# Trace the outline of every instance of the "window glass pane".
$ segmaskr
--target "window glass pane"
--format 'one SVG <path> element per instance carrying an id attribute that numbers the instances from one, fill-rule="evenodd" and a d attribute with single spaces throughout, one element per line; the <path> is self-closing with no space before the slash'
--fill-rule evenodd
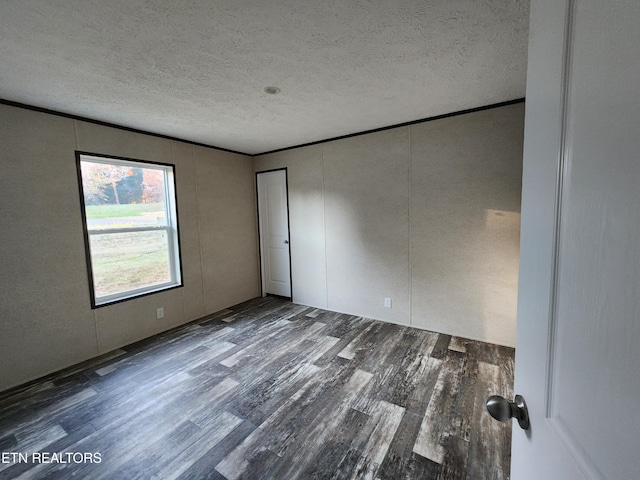
<path id="1" fill-rule="evenodd" d="M 87 225 L 88 230 L 96 230 L 108 228 L 124 228 L 128 227 L 161 226 L 167 225 L 167 220 L 165 200 L 165 176 L 164 169 L 136 166 L 108 164 L 83 160 L 81 164 L 82 179 Z"/>
<path id="2" fill-rule="evenodd" d="M 77 152 L 76 156 L 82 194 L 81 198 L 86 220 L 85 238 L 87 242 L 87 265 L 91 282 L 91 307 L 95 308 L 115 302 L 168 289 L 182 286 L 173 166 L 121 158 L 111 158 L 103 155 Z"/>
<path id="3" fill-rule="evenodd" d="M 165 283 L 171 281 L 169 254 L 169 245 L 166 230 L 153 230 L 152 231 L 117 233 L 94 234 L 89 236 L 95 296 L 100 297 L 143 287 Z"/>

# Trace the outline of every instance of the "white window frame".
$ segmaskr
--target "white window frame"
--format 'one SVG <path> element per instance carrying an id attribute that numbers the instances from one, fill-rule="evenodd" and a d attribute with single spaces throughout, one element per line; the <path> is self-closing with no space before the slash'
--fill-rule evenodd
<path id="1" fill-rule="evenodd" d="M 177 209 L 177 198 L 175 182 L 175 165 L 85 152 L 76 151 L 77 169 L 80 193 L 87 265 L 92 309 L 159 292 L 183 286 Z M 87 223 L 81 165 L 82 161 L 110 165 L 162 170 L 164 175 L 166 225 L 160 226 L 139 226 L 95 229 L 90 230 Z M 98 297 L 95 292 L 90 241 L 91 236 L 124 233 L 144 232 L 145 231 L 163 231 L 167 234 L 168 244 L 169 266 L 170 280 L 163 283 L 140 287 Z"/>

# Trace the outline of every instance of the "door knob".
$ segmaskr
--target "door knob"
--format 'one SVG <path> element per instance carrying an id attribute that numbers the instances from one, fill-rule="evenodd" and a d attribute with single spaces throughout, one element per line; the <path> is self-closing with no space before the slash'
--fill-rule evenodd
<path id="1" fill-rule="evenodd" d="M 289 244 L 289 240 L 284 240 L 284 242 L 285 244 Z"/>
<path id="2" fill-rule="evenodd" d="M 489 413 L 494 419 L 502 422 L 506 422 L 512 418 L 516 418 L 521 428 L 528 431 L 530 424 L 528 410 L 524 398 L 520 395 L 516 395 L 513 403 L 500 396 L 491 396 L 487 399 L 486 406 Z"/>

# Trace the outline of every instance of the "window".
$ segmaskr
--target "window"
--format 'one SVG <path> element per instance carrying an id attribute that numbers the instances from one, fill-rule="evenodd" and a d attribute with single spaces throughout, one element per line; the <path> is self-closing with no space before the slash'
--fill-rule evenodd
<path id="1" fill-rule="evenodd" d="M 159 291 L 182 286 L 180 260 L 174 173 L 174 166 L 121 158 L 108 157 L 96 154 L 76 152 L 84 225 L 91 300 L 92 308 Z"/>

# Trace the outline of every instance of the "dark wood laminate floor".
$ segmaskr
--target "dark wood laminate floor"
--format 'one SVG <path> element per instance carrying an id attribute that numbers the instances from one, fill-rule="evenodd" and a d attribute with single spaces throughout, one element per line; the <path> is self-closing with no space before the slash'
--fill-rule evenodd
<path id="1" fill-rule="evenodd" d="M 513 349 L 292 304 L 269 296 L 246 303 L 0 395 L 0 478 L 93 479 L 285 479 L 507 479 L 509 473 L 511 426 L 491 420 L 483 404 L 491 393 L 512 397 Z M 34 452 L 46 453 L 34 462 Z"/>

